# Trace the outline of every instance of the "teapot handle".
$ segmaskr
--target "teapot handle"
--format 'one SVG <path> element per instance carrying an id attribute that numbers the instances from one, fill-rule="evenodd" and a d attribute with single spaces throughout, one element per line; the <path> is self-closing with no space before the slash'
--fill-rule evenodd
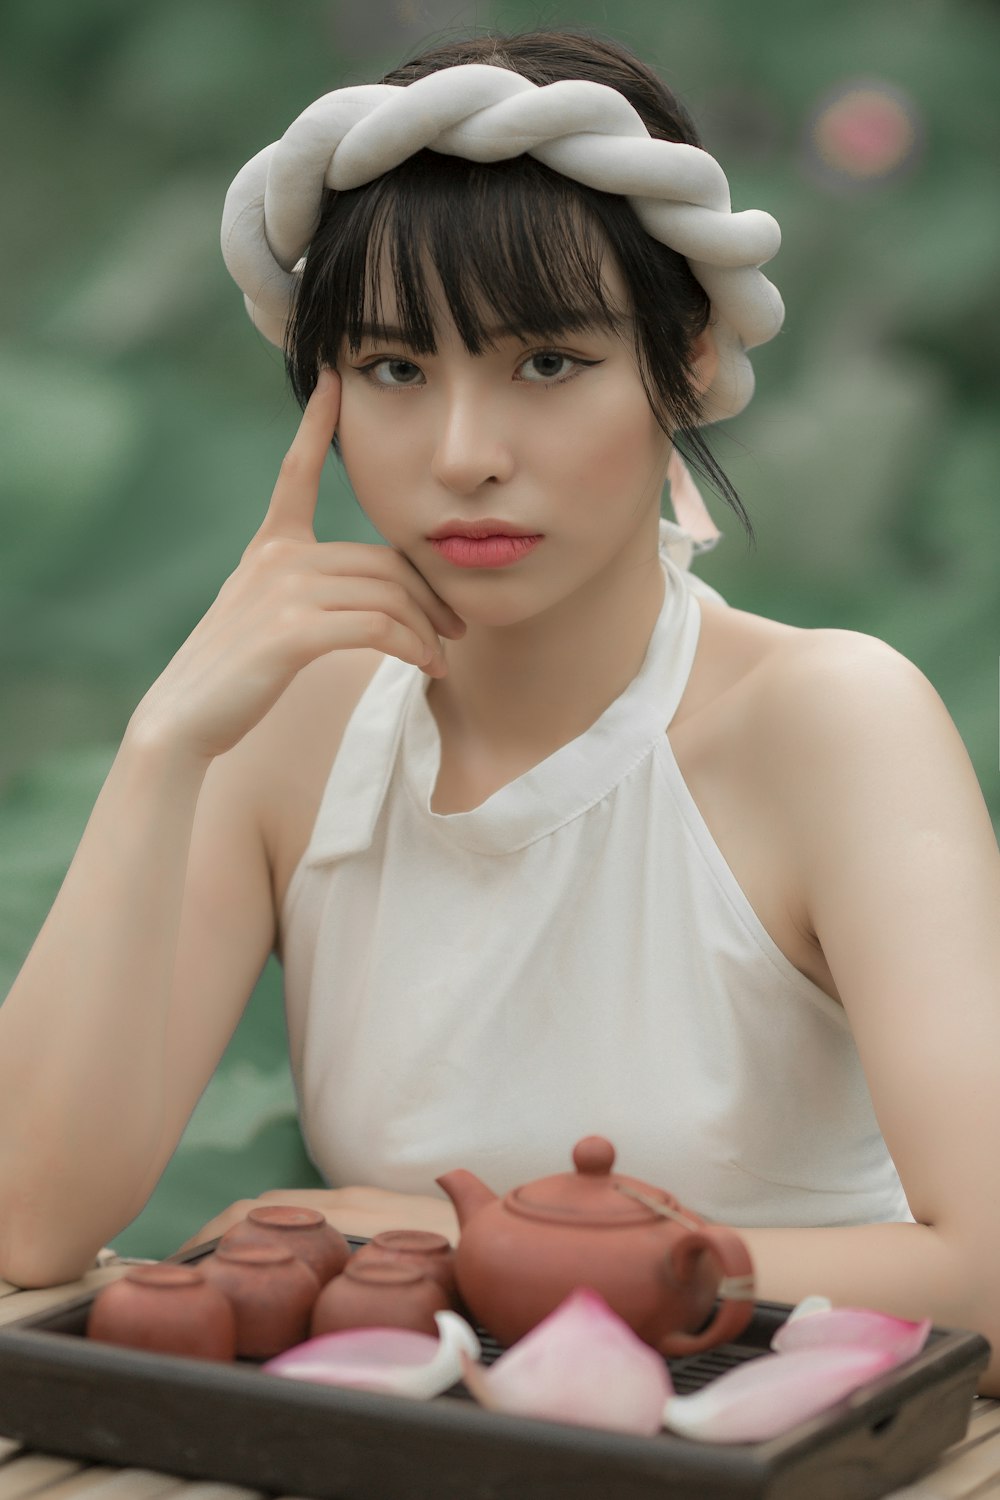
<path id="1" fill-rule="evenodd" d="M 675 1331 L 664 1336 L 659 1343 L 660 1352 L 669 1357 L 690 1355 L 735 1339 L 745 1329 L 753 1313 L 755 1288 L 753 1267 L 747 1246 L 733 1230 L 721 1226 L 707 1225 L 701 1229 L 691 1231 L 675 1244 L 670 1255 L 671 1266 L 678 1281 L 682 1286 L 694 1276 L 697 1255 L 706 1250 L 719 1261 L 723 1274 L 717 1289 L 720 1302 L 710 1323 L 697 1334 Z"/>

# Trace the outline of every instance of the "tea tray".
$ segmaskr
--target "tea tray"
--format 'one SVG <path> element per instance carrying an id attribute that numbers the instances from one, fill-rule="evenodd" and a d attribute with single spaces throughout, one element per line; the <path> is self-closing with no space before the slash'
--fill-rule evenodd
<path id="1" fill-rule="evenodd" d="M 802 1500 L 872 1500 L 916 1477 L 965 1432 L 978 1375 L 989 1359 L 989 1344 L 978 1334 L 937 1329 L 914 1360 L 866 1385 L 828 1412 L 767 1443 L 731 1446 L 698 1443 L 667 1433 L 644 1438 L 486 1412 L 460 1386 L 428 1402 L 305 1383 L 266 1374 L 250 1361 L 225 1364 L 124 1349 L 89 1341 L 83 1335 L 92 1293 L 0 1328 L 0 1433 L 43 1451 L 318 1500 L 661 1500 Z M 790 1308 L 761 1302 L 740 1341 L 669 1363 L 677 1393 L 698 1389 L 732 1366 L 764 1353 Z M 214 1242 L 170 1259 L 192 1264 L 214 1248 Z M 499 1347 L 481 1333 L 487 1362 L 498 1356 Z"/>

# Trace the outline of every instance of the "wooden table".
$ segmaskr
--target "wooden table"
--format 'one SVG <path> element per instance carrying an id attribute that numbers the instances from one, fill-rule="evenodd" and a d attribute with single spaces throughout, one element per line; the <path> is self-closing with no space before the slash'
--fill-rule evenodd
<path id="1" fill-rule="evenodd" d="M 26 1450 L 15 1442 L 0 1435 L 0 1500 L 162 1500 L 265 1500 L 260 1492 L 214 1481 L 198 1483 L 165 1473 L 136 1469 L 120 1469 Z M 948 1449 L 936 1466 L 917 1481 L 895 1491 L 886 1500 L 994 1500 L 1000 1500 L 1000 1400 L 976 1399 L 965 1438 Z M 92 1271 L 79 1282 L 38 1291 L 21 1291 L 0 1279 L 0 1326 L 100 1287 L 121 1275 L 128 1265 L 120 1262 Z"/>

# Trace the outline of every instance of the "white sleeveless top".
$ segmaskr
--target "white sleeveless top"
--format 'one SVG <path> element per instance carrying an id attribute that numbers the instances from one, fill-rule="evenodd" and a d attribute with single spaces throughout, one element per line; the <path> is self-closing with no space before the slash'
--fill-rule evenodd
<path id="1" fill-rule="evenodd" d="M 290 1051 L 304 1138 L 326 1182 L 436 1194 L 435 1176 L 459 1165 L 474 1170 L 496 1191 L 570 1167 L 576 1139 L 598 1133 L 616 1144 L 618 1169 L 661 1186 L 707 1217 L 743 1226 L 851 1224 L 912 1218 L 879 1128 L 843 1008 L 794 967 L 766 932 L 721 854 L 681 777 L 666 731 L 688 680 L 700 629 L 697 593 L 719 596 L 688 573 L 691 539 L 666 520 L 660 524 L 665 596 L 639 674 L 588 730 L 468 812 L 440 815 L 430 811 L 441 747 L 420 669 L 386 656 L 354 710 L 332 768 L 309 845 L 290 883 L 281 922 Z"/>

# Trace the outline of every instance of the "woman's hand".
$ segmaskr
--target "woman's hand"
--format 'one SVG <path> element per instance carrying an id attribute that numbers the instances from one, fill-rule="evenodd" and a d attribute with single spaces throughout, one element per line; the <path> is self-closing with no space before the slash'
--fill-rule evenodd
<path id="1" fill-rule="evenodd" d="M 370 1238 L 382 1230 L 401 1228 L 415 1228 L 443 1234 L 456 1245 L 459 1233 L 455 1212 L 449 1200 L 430 1196 L 402 1194 L 372 1187 L 357 1186 L 338 1189 L 312 1189 L 268 1190 L 254 1199 L 244 1199 L 233 1204 L 213 1219 L 179 1248 L 185 1250 L 218 1237 L 245 1218 L 250 1209 L 266 1204 L 278 1204 L 319 1209 L 331 1223 L 343 1233 Z"/>
<path id="2" fill-rule="evenodd" d="M 313 528 L 321 471 L 339 419 L 340 380 L 334 371 L 325 369 L 305 409 L 298 431 L 284 460 L 263 523 L 207 613 L 138 705 L 131 722 L 131 732 L 173 744 L 196 759 L 210 760 L 232 748 L 265 716 L 300 670 L 315 659 L 336 649 L 374 648 L 424 668 L 433 677 L 444 674 L 439 635 L 461 636 L 465 625 L 403 555 L 384 545 L 317 541 Z"/>

